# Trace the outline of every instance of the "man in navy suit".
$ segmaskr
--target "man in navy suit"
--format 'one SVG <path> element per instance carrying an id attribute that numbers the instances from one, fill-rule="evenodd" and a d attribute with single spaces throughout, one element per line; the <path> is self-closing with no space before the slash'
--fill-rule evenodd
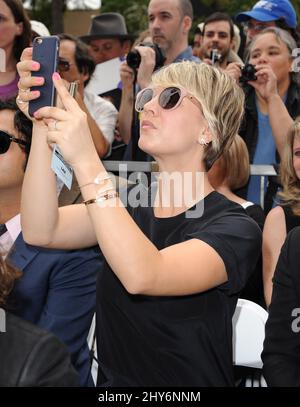
<path id="1" fill-rule="evenodd" d="M 0 252 L 12 263 L 23 272 L 22 278 L 17 281 L 9 299 L 10 310 L 14 313 L 35 324 L 53 333 L 65 343 L 71 355 L 71 359 L 74 366 L 80 374 L 80 384 L 84 386 L 93 385 L 90 369 L 89 351 L 86 340 L 95 309 L 96 285 L 96 274 L 101 270 L 102 260 L 98 247 L 81 250 L 68 251 L 64 250 L 48 250 L 26 244 L 23 239 L 20 222 L 20 207 L 21 191 L 26 164 L 30 148 L 32 124 L 20 111 L 13 102 L 0 102 L 0 236 Z"/>

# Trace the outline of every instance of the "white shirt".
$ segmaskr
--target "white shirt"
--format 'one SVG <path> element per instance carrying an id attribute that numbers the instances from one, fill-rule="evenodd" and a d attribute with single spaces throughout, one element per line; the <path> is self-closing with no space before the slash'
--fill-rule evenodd
<path id="1" fill-rule="evenodd" d="M 95 121 L 102 132 L 104 136 L 108 142 L 110 147 L 107 155 L 109 155 L 111 151 L 111 145 L 114 139 L 114 133 L 116 125 L 118 114 L 117 110 L 112 103 L 97 95 L 90 93 L 85 90 L 84 93 L 84 102 L 89 112 Z"/>
<path id="2" fill-rule="evenodd" d="M 0 252 L 4 259 L 12 247 L 20 233 L 21 233 L 21 227 L 20 214 L 19 214 L 14 217 L 5 223 L 7 230 L 5 233 L 0 236 Z"/>

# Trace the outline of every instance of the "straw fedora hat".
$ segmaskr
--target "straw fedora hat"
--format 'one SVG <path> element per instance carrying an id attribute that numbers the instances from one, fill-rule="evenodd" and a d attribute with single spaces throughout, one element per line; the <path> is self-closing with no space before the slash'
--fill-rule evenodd
<path id="1" fill-rule="evenodd" d="M 129 39 L 130 40 L 136 38 L 136 35 L 128 34 L 124 17 L 118 13 L 103 13 L 92 18 L 91 26 L 90 26 L 88 34 L 80 37 L 81 40 L 87 43 L 94 39 L 107 38 Z"/>

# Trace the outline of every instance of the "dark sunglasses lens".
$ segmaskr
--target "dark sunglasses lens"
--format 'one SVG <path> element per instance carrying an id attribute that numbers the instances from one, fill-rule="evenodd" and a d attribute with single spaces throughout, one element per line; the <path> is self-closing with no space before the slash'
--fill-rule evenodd
<path id="1" fill-rule="evenodd" d="M 136 100 L 136 110 L 139 112 L 143 111 L 144 107 L 144 105 L 150 101 L 153 97 L 153 90 L 151 89 L 145 89 L 145 90 L 141 92 L 138 96 Z"/>
<path id="2" fill-rule="evenodd" d="M 171 88 L 167 88 L 162 91 L 159 97 L 159 103 L 162 108 L 167 109 L 171 109 L 175 107 L 179 101 L 181 96 L 181 92 L 179 88 L 173 87 L 169 87 Z"/>
<path id="3" fill-rule="evenodd" d="M 70 65 L 68 61 L 63 60 L 59 60 L 58 62 L 58 66 L 59 70 L 63 71 L 64 72 L 68 71 L 70 69 Z"/>
<path id="4" fill-rule="evenodd" d="M 11 141 L 8 135 L 4 132 L 0 131 L 0 154 L 3 154 L 7 152 L 10 146 Z"/>

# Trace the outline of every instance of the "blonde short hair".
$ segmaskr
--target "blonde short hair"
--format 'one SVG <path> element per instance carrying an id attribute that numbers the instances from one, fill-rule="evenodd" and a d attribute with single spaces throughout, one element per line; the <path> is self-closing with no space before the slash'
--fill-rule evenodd
<path id="1" fill-rule="evenodd" d="M 208 124 L 209 129 L 213 137 L 212 142 L 206 147 L 203 160 L 205 165 L 206 171 L 210 169 L 215 160 L 219 157 L 226 147 L 229 147 L 238 131 L 244 111 L 244 94 L 233 78 L 219 69 L 208 65 L 204 63 L 197 63 L 190 61 L 185 61 L 177 63 L 173 63 L 156 72 L 152 77 L 152 84 L 155 86 L 182 86 L 199 100 L 202 106 L 203 114 Z"/>
<path id="2" fill-rule="evenodd" d="M 293 124 L 289 130 L 285 147 L 284 152 L 280 166 L 280 179 L 282 184 L 283 190 L 280 192 L 278 194 L 282 201 L 281 202 L 282 205 L 287 205 L 291 207 L 292 211 L 295 215 L 300 216 L 300 181 L 297 176 L 294 168 L 293 161 L 293 152 L 294 140 L 296 139 L 300 141 L 300 117 L 298 117 Z"/>
<path id="3" fill-rule="evenodd" d="M 247 184 L 250 174 L 250 166 L 249 155 L 248 150 L 246 144 L 242 138 L 237 134 L 233 139 L 233 141 L 229 148 L 226 149 L 219 158 L 216 164 L 218 164 L 218 170 L 220 173 L 220 177 L 226 184 L 231 191 L 237 190 L 241 188 Z"/>

